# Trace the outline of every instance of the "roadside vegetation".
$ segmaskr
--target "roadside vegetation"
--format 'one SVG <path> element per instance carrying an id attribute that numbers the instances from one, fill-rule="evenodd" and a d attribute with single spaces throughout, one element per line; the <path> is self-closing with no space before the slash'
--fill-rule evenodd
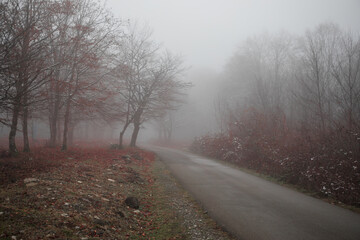
<path id="1" fill-rule="evenodd" d="M 83 147 L 70 148 L 67 152 L 51 148 L 35 147 L 31 153 L 21 153 L 16 157 L 0 157 L 0 239 L 84 239 L 195 239 L 231 239 L 227 234 L 220 230 L 217 226 L 176 182 L 171 176 L 165 166 L 157 159 L 153 153 L 134 148 L 129 148 L 121 150 L 92 145 L 82 144 Z"/>
<path id="2" fill-rule="evenodd" d="M 254 36 L 245 41 L 229 61 L 221 77 L 222 84 L 218 92 L 219 97 L 214 103 L 215 117 L 218 123 L 218 133 L 206 135 L 198 138 L 193 142 L 192 151 L 235 164 L 279 179 L 284 182 L 292 184 L 327 198 L 360 208 L 360 70 L 360 35 L 345 31 L 328 22 L 308 31 L 302 36 L 293 36 L 284 32 L 277 35 L 264 34 Z"/>

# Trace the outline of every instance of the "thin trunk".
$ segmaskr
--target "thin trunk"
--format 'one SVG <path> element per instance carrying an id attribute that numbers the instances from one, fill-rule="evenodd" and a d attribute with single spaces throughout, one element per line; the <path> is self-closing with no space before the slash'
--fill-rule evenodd
<path id="1" fill-rule="evenodd" d="M 50 138 L 49 147 L 56 147 L 56 143 L 59 142 L 60 139 L 58 137 L 58 142 L 57 139 L 59 131 L 58 127 L 59 123 L 58 119 L 59 115 L 59 104 L 55 103 L 54 110 L 51 117 L 50 118 Z"/>
<path id="2" fill-rule="evenodd" d="M 69 129 L 68 132 L 68 144 L 69 146 L 73 146 L 74 140 L 74 130 L 75 128 L 74 123 L 70 123 Z"/>
<path id="3" fill-rule="evenodd" d="M 62 129 L 62 121 L 61 123 L 58 119 L 57 124 L 56 141 L 56 145 L 60 145 L 62 141 L 62 135 L 61 137 Z"/>
<path id="4" fill-rule="evenodd" d="M 125 124 L 121 132 L 120 131 L 119 142 L 119 147 L 120 149 L 123 148 L 123 137 L 128 126 L 129 126 L 130 122 L 129 122 L 125 123 Z"/>
<path id="5" fill-rule="evenodd" d="M 140 123 L 138 122 L 134 122 L 134 128 L 131 139 L 130 146 L 131 147 L 136 147 L 136 143 L 138 135 L 140 128 Z"/>
<path id="6" fill-rule="evenodd" d="M 49 147 L 53 147 L 52 148 L 56 146 L 57 127 L 57 122 L 55 117 L 53 116 L 51 116 L 50 119 L 50 139 L 48 145 Z"/>
<path id="7" fill-rule="evenodd" d="M 122 131 L 120 132 L 119 141 L 119 149 L 122 149 L 123 147 L 123 136 L 125 132 L 126 131 Z"/>
<path id="8" fill-rule="evenodd" d="M 18 152 L 16 145 L 15 140 L 17 129 L 18 120 L 20 109 L 20 102 L 21 101 L 17 100 L 14 106 L 12 117 L 12 119 L 9 136 L 9 151 L 11 155 L 16 155 Z"/>
<path id="9" fill-rule="evenodd" d="M 28 77 L 29 79 L 28 69 L 29 65 L 28 65 L 27 61 L 22 61 L 24 62 L 20 65 L 21 67 L 22 74 L 20 74 L 20 78 L 19 79 L 24 89 L 23 90 L 23 94 L 24 94 L 22 98 L 23 102 L 22 101 L 23 111 L 23 139 L 24 147 L 23 151 L 26 152 L 30 152 L 29 142 L 28 135 L 28 105 L 27 107 L 28 101 Z M 30 38 L 30 29 L 29 29 L 27 30 L 26 30 L 22 45 L 22 58 L 25 59 L 27 58 L 29 54 Z M 27 2 L 27 12 L 25 26 L 28 27 L 30 26 L 30 21 L 32 14 L 31 9 L 32 1 Z"/>
<path id="10" fill-rule="evenodd" d="M 31 123 L 31 133 L 32 141 L 35 142 L 36 140 L 36 128 L 34 120 L 32 120 Z"/>
<path id="11" fill-rule="evenodd" d="M 25 106 L 23 108 L 23 142 L 24 146 L 23 151 L 26 152 L 30 152 L 29 140 L 28 135 L 28 107 L 26 105 L 26 101 L 25 99 L 24 102 Z M 26 99 L 26 95 L 25 98 Z"/>
<path id="12" fill-rule="evenodd" d="M 65 115 L 64 122 L 63 139 L 62 148 L 63 151 L 66 151 L 68 147 L 67 143 L 68 135 L 69 120 L 70 114 L 70 99 L 67 100 L 66 109 Z"/>
<path id="13" fill-rule="evenodd" d="M 130 146 L 131 147 L 136 147 L 136 143 L 138 135 L 140 128 L 141 122 L 140 124 L 140 119 L 143 112 L 143 107 L 140 107 L 134 115 L 133 122 L 134 128 L 131 139 Z"/>

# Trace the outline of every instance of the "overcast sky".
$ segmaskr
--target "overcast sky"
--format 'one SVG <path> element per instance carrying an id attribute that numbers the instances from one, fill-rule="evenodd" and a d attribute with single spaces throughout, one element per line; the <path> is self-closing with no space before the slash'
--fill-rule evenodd
<path id="1" fill-rule="evenodd" d="M 114 12 L 115 16 L 125 19 L 136 20 L 142 23 L 147 23 L 154 31 L 154 40 L 163 43 L 165 47 L 174 53 L 183 55 L 186 65 L 194 68 L 205 67 L 220 71 L 227 60 L 232 54 L 241 41 L 252 35 L 266 31 L 274 33 L 284 30 L 294 34 L 301 34 L 323 22 L 334 22 L 344 29 L 350 29 L 360 33 L 360 0 L 107 0 L 107 6 Z"/>

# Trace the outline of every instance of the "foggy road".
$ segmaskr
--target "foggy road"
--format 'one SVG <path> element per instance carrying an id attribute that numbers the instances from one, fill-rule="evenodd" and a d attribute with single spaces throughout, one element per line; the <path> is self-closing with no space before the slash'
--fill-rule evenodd
<path id="1" fill-rule="evenodd" d="M 282 240 L 312 239 L 337 240 L 360 240 L 360 215 L 345 209 L 331 205 L 322 201 L 267 181 L 208 159 L 177 150 L 158 147 L 146 147 L 157 153 L 157 154 L 183 186 L 187 190 L 198 200 L 216 222 L 239 239 L 250 240 L 267 239 Z"/>

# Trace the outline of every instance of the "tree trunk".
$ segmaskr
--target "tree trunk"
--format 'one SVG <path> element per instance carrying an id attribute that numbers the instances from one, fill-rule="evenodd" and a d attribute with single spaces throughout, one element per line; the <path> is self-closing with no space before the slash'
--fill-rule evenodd
<path id="1" fill-rule="evenodd" d="M 134 115 L 133 120 L 134 129 L 132 135 L 130 145 L 130 147 L 136 147 L 136 143 L 138 135 L 140 128 L 141 122 L 140 124 L 140 119 L 143 112 L 143 107 L 140 107 Z"/>
<path id="2" fill-rule="evenodd" d="M 49 123 L 50 127 L 50 139 L 48 145 L 50 147 L 54 148 L 56 145 L 57 129 L 57 121 L 55 117 L 51 115 Z"/>
<path id="3" fill-rule="evenodd" d="M 12 119 L 9 136 L 9 151 L 11 155 L 16 155 L 18 152 L 15 141 L 16 134 L 17 130 L 18 118 L 20 110 L 20 105 L 19 100 L 17 100 L 14 106 L 13 112 Z"/>
<path id="4" fill-rule="evenodd" d="M 75 125 L 74 123 L 70 123 L 68 132 L 68 144 L 69 146 L 73 146 L 74 140 L 74 133 Z"/>
<path id="5" fill-rule="evenodd" d="M 62 129 L 62 123 L 59 121 L 57 121 L 57 135 L 56 144 L 60 145 L 60 144 L 62 141 L 62 135 L 61 137 Z"/>
<path id="6" fill-rule="evenodd" d="M 126 131 L 122 131 L 120 132 L 119 141 L 119 149 L 122 149 L 123 147 L 123 136 L 125 132 Z"/>
<path id="7" fill-rule="evenodd" d="M 70 99 L 68 99 L 66 107 L 66 110 L 64 119 L 64 123 L 63 138 L 62 150 L 65 151 L 66 151 L 68 147 L 67 143 L 68 133 L 69 120 L 70 114 Z"/>
<path id="8" fill-rule="evenodd" d="M 24 101 L 25 106 L 23 108 L 23 143 L 24 145 L 23 152 L 30 152 L 29 140 L 28 135 L 28 107 L 27 107 L 25 102 Z M 26 99 L 26 96 L 25 97 Z"/>
<path id="9" fill-rule="evenodd" d="M 25 93 L 23 97 L 23 146 L 24 144 L 23 152 L 30 152 L 29 140 L 28 133 L 28 109 L 27 102 L 28 104 L 27 97 L 27 93 Z"/>
<path id="10" fill-rule="evenodd" d="M 126 122 L 121 132 L 120 131 L 119 142 L 119 147 L 120 149 L 123 148 L 123 137 L 128 126 L 129 126 L 130 122 Z"/>
<path id="11" fill-rule="evenodd" d="M 35 142 L 36 140 L 36 128 L 34 120 L 32 118 L 31 125 L 31 133 L 32 141 Z"/>
<path id="12" fill-rule="evenodd" d="M 134 128 L 131 139 L 130 146 L 131 147 L 136 147 L 136 143 L 138 135 L 140 128 L 140 123 L 138 122 L 134 122 Z"/>
<path id="13" fill-rule="evenodd" d="M 55 104 L 54 110 L 51 117 L 50 118 L 50 136 L 49 147 L 53 147 L 52 148 L 56 147 L 57 143 L 58 143 L 61 141 L 61 137 L 59 137 L 60 133 L 59 128 L 60 124 L 58 120 L 59 114 L 58 104 Z"/>

